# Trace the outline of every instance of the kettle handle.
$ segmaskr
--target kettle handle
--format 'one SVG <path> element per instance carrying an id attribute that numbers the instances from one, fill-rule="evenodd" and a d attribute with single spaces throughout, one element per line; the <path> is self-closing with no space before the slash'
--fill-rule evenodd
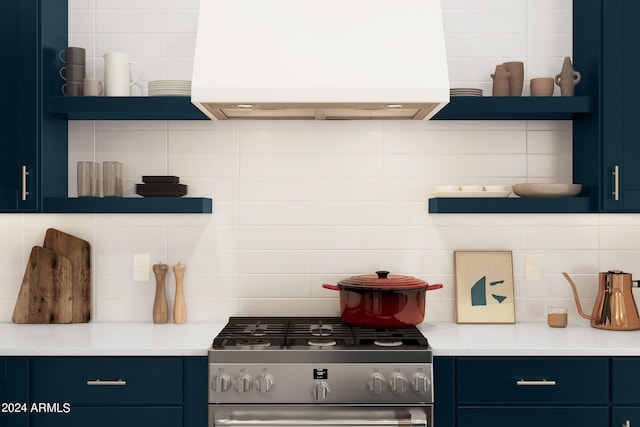
<path id="1" fill-rule="evenodd" d="M 569 283 L 571 286 L 576 303 L 578 312 L 580 315 L 582 317 L 589 320 L 592 320 L 592 317 L 585 314 L 582 309 L 577 291 L 577 290 L 576 286 L 574 282 L 566 272 L 561 273 Z"/>

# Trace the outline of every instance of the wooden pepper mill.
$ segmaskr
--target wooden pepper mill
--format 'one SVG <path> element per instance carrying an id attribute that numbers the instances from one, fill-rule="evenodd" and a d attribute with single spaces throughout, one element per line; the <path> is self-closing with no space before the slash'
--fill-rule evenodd
<path id="1" fill-rule="evenodd" d="M 179 263 L 173 266 L 173 271 L 175 276 L 176 284 L 176 290 L 173 311 L 173 317 L 174 323 L 179 324 L 185 323 L 186 317 L 186 307 L 184 295 L 184 290 L 183 286 L 184 280 L 184 275 L 186 270 L 186 266 Z"/>
<path id="2" fill-rule="evenodd" d="M 168 319 L 168 305 L 166 295 L 166 277 L 168 269 L 168 265 L 160 263 L 160 264 L 153 264 L 153 270 L 156 280 L 156 291 L 153 308 L 153 322 L 157 324 L 167 323 Z"/>

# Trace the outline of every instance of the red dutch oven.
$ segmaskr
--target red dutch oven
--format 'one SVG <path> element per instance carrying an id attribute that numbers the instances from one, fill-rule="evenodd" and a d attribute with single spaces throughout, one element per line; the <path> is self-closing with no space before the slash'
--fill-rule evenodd
<path id="1" fill-rule="evenodd" d="M 358 275 L 339 281 L 337 285 L 323 284 L 322 286 L 327 289 L 340 291 L 341 318 L 344 322 L 358 326 L 381 328 L 399 328 L 412 326 L 421 323 L 424 319 L 425 311 L 426 291 L 439 289 L 444 286 L 440 284 L 430 285 L 424 281 L 411 276 L 397 275 L 390 275 L 388 271 L 377 271 L 375 275 Z"/>

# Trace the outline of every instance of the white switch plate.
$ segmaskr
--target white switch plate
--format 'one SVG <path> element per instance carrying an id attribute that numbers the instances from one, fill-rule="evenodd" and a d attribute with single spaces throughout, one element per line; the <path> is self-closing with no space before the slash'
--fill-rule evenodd
<path id="1" fill-rule="evenodd" d="M 525 281 L 542 281 L 542 259 L 541 255 L 537 254 L 527 254 L 525 257 Z"/>
<path id="2" fill-rule="evenodd" d="M 145 282 L 149 281 L 150 273 L 149 274 L 150 266 L 150 254 L 134 254 L 133 259 L 133 281 L 138 282 Z"/>

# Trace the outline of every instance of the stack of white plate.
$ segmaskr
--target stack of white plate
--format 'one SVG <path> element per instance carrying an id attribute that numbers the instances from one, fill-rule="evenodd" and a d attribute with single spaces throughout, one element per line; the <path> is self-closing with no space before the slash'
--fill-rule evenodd
<path id="1" fill-rule="evenodd" d="M 483 92 L 482 89 L 472 88 L 451 88 L 450 91 L 450 96 L 483 96 Z"/>
<path id="2" fill-rule="evenodd" d="M 148 92 L 149 96 L 191 96 L 191 81 L 187 80 L 157 80 L 148 82 Z"/>

